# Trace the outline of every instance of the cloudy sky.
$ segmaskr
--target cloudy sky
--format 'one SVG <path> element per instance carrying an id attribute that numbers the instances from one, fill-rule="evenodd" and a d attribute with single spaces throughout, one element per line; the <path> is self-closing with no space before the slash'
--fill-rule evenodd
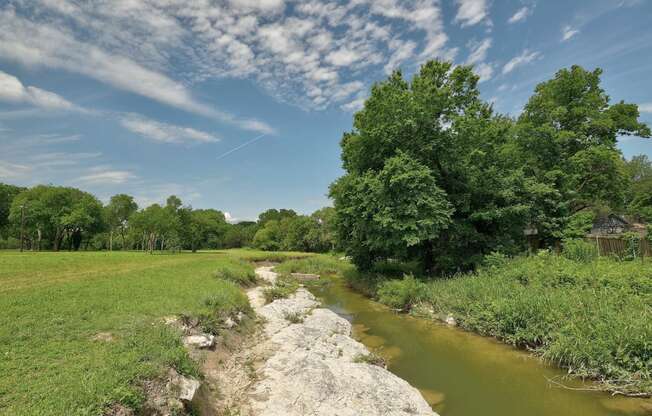
<path id="1" fill-rule="evenodd" d="M 439 58 L 475 65 L 484 98 L 493 102 L 498 111 L 516 116 L 537 83 L 549 78 L 560 68 L 576 64 L 604 68 L 603 84 L 614 101 L 621 99 L 641 105 L 643 119 L 652 124 L 652 0 L 412 0 L 355 0 L 349 1 L 275 0 L 0 0 L 0 181 L 23 185 L 49 183 L 76 186 L 94 193 L 103 200 L 120 191 L 134 195 L 142 205 L 161 201 L 171 193 L 195 207 L 214 207 L 228 212 L 236 219 L 254 218 L 262 209 L 285 206 L 307 213 L 327 204 L 327 185 L 341 174 L 338 143 L 343 132 L 351 128 L 352 115 L 365 99 L 371 84 L 399 67 L 408 77 L 427 59 Z M 622 138 L 620 146 L 626 156 L 642 153 L 652 157 L 652 140 Z"/>

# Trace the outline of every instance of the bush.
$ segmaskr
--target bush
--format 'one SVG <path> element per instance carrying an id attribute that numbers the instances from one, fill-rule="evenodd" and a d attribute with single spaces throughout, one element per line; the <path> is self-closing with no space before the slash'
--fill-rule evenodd
<path id="1" fill-rule="evenodd" d="M 405 275 L 402 280 L 389 280 L 382 283 L 378 286 L 377 296 L 380 302 L 390 307 L 404 311 L 409 311 L 415 303 L 421 299 L 425 290 L 425 284 L 415 279 L 413 275 Z"/>
<path id="2" fill-rule="evenodd" d="M 585 241 L 581 239 L 572 239 L 564 241 L 562 255 L 568 259 L 579 262 L 586 263 L 592 262 L 598 258 L 598 251 L 597 247 L 594 243 Z"/>
<path id="3" fill-rule="evenodd" d="M 238 262 L 231 262 L 223 264 L 214 272 L 214 276 L 219 279 L 230 281 L 245 287 L 255 284 L 257 279 L 254 269 L 250 264 L 244 261 L 240 261 Z"/>
<path id="4" fill-rule="evenodd" d="M 204 310 L 197 315 L 202 330 L 208 333 L 218 334 L 222 325 L 227 318 L 235 316 L 240 312 L 249 315 L 251 310 L 247 296 L 233 282 L 228 282 L 222 290 L 211 295 L 204 299 Z"/>
<path id="5" fill-rule="evenodd" d="M 9 237 L 5 240 L 0 239 L 0 249 L 19 249 L 20 247 L 20 240 L 12 237 Z"/>

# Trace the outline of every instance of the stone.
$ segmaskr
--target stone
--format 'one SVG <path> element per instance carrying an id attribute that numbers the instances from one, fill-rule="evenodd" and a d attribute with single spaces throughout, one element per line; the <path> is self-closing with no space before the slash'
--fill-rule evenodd
<path id="1" fill-rule="evenodd" d="M 176 371 L 172 370 L 170 372 L 170 377 L 166 387 L 167 387 L 168 392 L 172 398 L 184 402 L 192 402 L 200 387 L 201 383 L 197 380 L 179 375 Z"/>
<path id="2" fill-rule="evenodd" d="M 447 325 L 452 326 L 457 326 L 457 323 L 455 317 L 450 314 L 446 316 L 445 320 L 444 320 Z"/>
<path id="3" fill-rule="evenodd" d="M 224 322 L 224 326 L 228 329 L 230 329 L 236 326 L 238 324 L 230 317 L 228 317 Z"/>
<path id="4" fill-rule="evenodd" d="M 265 319 L 264 329 L 267 339 L 262 347 L 269 352 L 269 357 L 257 371 L 256 381 L 249 392 L 252 414 L 258 416 L 300 416 L 304 415 L 325 416 L 337 415 L 342 416 L 364 415 L 369 416 L 436 416 L 419 391 L 400 378 L 383 368 L 356 360 L 361 355 L 370 355 L 369 349 L 351 337 L 351 323 L 330 310 L 322 308 L 311 293 L 300 287 L 296 293 L 285 299 L 279 299 L 267 305 L 258 304 L 254 306 L 257 314 Z M 289 314 L 299 314 L 306 317 L 299 323 L 291 323 L 284 317 Z"/>
<path id="5" fill-rule="evenodd" d="M 199 335 L 192 335 L 184 337 L 183 341 L 185 345 L 197 348 L 212 348 L 215 342 L 215 336 L 208 334 L 201 334 Z"/>

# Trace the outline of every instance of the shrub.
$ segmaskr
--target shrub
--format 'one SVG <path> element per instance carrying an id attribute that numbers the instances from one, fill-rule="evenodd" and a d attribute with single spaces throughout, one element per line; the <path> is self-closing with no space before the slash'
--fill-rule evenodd
<path id="1" fill-rule="evenodd" d="M 380 284 L 378 288 L 377 295 L 380 302 L 393 308 L 405 311 L 409 311 L 415 303 L 419 301 L 425 290 L 425 284 L 415 279 L 413 275 L 405 275 L 402 280 L 389 280 Z"/>
<path id="2" fill-rule="evenodd" d="M 571 239 L 565 241 L 563 245 L 562 255 L 568 259 L 579 262 L 586 263 L 594 261 L 598 256 L 598 251 L 597 247 L 594 243 L 585 241 L 581 239 Z"/>
<path id="3" fill-rule="evenodd" d="M 227 283 L 222 290 L 211 295 L 204 299 L 204 310 L 197 315 L 202 330 L 208 333 L 218 334 L 222 325 L 227 318 L 234 316 L 240 312 L 249 315 L 252 311 L 247 297 L 236 284 L 229 282 L 224 282 Z"/>

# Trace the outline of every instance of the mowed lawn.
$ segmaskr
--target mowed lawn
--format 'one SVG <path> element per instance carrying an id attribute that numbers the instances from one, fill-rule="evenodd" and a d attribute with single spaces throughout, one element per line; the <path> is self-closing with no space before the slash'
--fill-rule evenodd
<path id="1" fill-rule="evenodd" d="M 140 380 L 157 376 L 171 366 L 186 374 L 196 374 L 195 365 L 188 359 L 177 334 L 162 324 L 162 317 L 181 313 L 196 314 L 206 310 L 205 299 L 217 295 L 225 299 L 243 297 L 240 287 L 212 276 L 215 270 L 233 263 L 242 267 L 242 253 L 213 252 L 150 255 L 138 252 L 19 253 L 15 252 L 0 252 L 0 415 L 73 415 L 102 414 L 108 404 L 118 402 L 137 405 L 142 398 L 135 387 Z M 110 333 L 112 340 L 99 340 L 95 337 L 101 333 Z"/>

